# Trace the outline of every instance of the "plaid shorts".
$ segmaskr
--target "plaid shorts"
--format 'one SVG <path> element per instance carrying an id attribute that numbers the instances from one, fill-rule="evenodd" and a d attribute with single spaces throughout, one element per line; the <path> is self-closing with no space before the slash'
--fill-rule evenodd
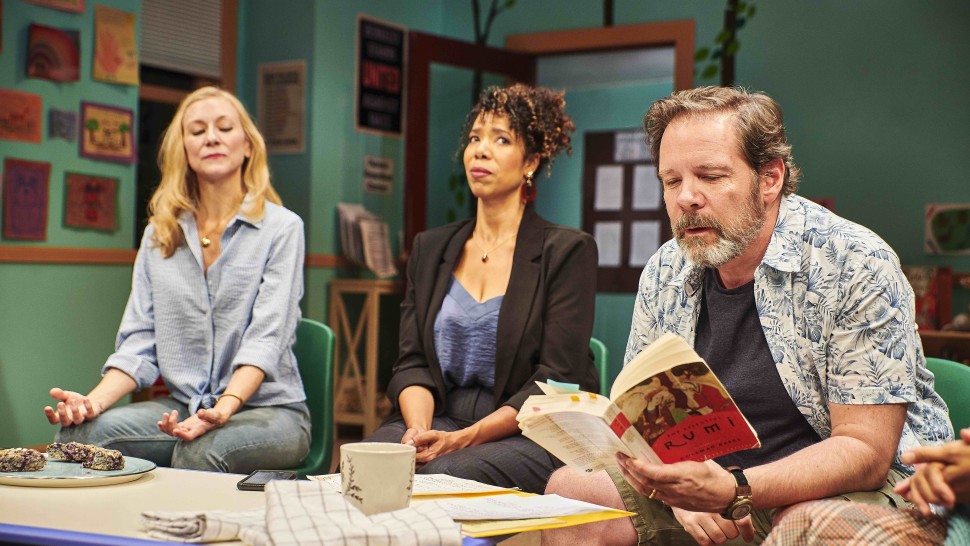
<path id="1" fill-rule="evenodd" d="M 774 528 L 763 546 L 806 546 L 818 544 L 836 544 L 844 546 L 891 545 L 919 546 L 942 545 L 947 534 L 946 519 L 936 516 L 924 516 L 912 508 L 890 508 L 855 502 L 846 502 L 838 500 L 824 500 L 803 504 L 790 511 Z"/>
<path id="2" fill-rule="evenodd" d="M 623 477 L 618 468 L 612 468 L 607 470 L 614 483 L 627 510 L 636 514 L 631 519 L 638 536 L 638 544 L 647 545 L 696 546 L 697 542 L 687 533 L 676 519 L 671 509 L 660 501 L 649 499 L 635 490 Z M 894 485 L 906 476 L 892 468 L 884 486 L 879 490 L 848 493 L 831 498 L 835 501 L 855 501 L 851 503 L 838 503 L 846 505 L 862 504 L 890 508 L 912 506 L 892 490 Z M 772 529 L 772 521 L 777 509 L 758 509 L 751 512 L 756 535 L 753 543 L 746 543 L 740 536 L 724 543 L 728 545 L 746 545 L 762 543 Z M 822 542 L 771 542 L 776 545 L 826 544 Z M 790 520 L 787 514 L 778 527 Z M 881 544 L 870 541 L 856 544 Z M 942 533 L 946 532 L 944 522 Z"/>

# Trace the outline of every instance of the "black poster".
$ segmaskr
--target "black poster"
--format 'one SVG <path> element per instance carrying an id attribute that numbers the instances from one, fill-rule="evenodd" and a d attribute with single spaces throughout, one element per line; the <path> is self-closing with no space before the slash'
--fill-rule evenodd
<path id="1" fill-rule="evenodd" d="M 357 106 L 357 128 L 399 136 L 402 132 L 404 73 L 405 28 L 365 18 L 358 17 Z"/>

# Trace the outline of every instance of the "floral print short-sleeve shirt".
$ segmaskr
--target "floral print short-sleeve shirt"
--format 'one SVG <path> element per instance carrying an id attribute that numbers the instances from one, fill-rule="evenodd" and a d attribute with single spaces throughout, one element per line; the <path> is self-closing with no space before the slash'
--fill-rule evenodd
<path id="1" fill-rule="evenodd" d="M 944 442 L 954 438 L 944 401 L 933 391 L 933 376 L 927 369 L 914 319 L 914 296 L 893 250 L 873 232 L 797 195 L 783 197 L 779 214 L 767 251 L 756 271 L 754 291 L 760 321 L 783 384 L 801 413 L 823 439 L 831 436 L 830 404 L 874 404 L 909 403 L 908 411 L 894 466 L 908 474 L 912 469 L 901 464 L 898 454 L 914 446 Z M 674 332 L 693 344 L 699 314 L 704 270 L 689 263 L 674 240 L 666 242 L 651 259 L 641 275 L 625 362 L 665 332 Z"/>

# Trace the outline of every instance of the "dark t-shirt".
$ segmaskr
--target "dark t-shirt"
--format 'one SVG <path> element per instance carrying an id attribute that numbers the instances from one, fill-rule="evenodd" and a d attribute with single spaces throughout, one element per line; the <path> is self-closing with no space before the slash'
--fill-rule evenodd
<path id="1" fill-rule="evenodd" d="M 747 468 L 777 460 L 822 440 L 797 409 L 780 379 L 759 319 L 754 297 L 754 281 L 733 289 L 728 289 L 721 285 L 714 269 L 708 268 L 705 274 L 702 302 L 695 340 L 695 350 L 709 365 L 722 382 L 741 411 L 755 429 L 762 444 L 761 448 L 745 450 L 717 458 L 719 465 Z"/>

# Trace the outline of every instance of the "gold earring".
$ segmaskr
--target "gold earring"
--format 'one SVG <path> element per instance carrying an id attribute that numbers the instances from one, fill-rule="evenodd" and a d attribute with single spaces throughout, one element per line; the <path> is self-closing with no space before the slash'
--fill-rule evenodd
<path id="1" fill-rule="evenodd" d="M 525 173 L 525 182 L 522 187 L 521 192 L 522 201 L 529 202 L 535 201 L 537 192 L 534 183 L 534 173 L 530 171 Z"/>

